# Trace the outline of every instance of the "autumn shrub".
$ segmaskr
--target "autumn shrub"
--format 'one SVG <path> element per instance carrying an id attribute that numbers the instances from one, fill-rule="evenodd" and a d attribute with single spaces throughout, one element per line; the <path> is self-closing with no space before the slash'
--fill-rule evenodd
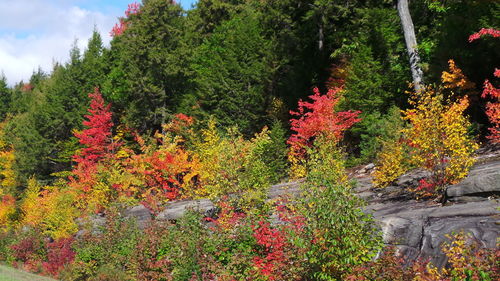
<path id="1" fill-rule="evenodd" d="M 47 252 L 46 245 L 44 240 L 44 236 L 36 230 L 30 230 L 23 233 L 18 233 L 19 235 L 15 240 L 10 246 L 12 257 L 12 265 L 16 266 L 25 270 L 38 273 L 42 273 L 42 262 L 46 260 Z"/>
<path id="2" fill-rule="evenodd" d="M 341 140 L 346 130 L 356 123 L 360 121 L 358 117 L 360 111 L 351 111 L 337 112 L 336 107 L 340 99 L 342 88 L 337 88 L 329 89 L 326 95 L 322 95 L 318 88 L 314 88 L 314 94 L 308 97 L 313 102 L 308 102 L 300 100 L 298 104 L 298 110 L 289 112 L 296 118 L 290 119 L 292 134 L 288 140 L 290 147 L 288 158 L 290 163 L 290 177 L 295 178 L 306 177 L 307 171 L 306 165 L 307 161 L 307 148 L 311 146 L 314 142 L 315 138 L 322 135 L 330 139 L 331 142 L 339 143 Z"/>
<path id="3" fill-rule="evenodd" d="M 62 238 L 58 240 L 52 242 L 48 242 L 46 246 L 47 250 L 47 256 L 46 261 L 43 262 L 42 265 L 44 273 L 52 276 L 57 278 L 61 269 L 71 263 L 75 257 L 75 253 L 72 248 L 72 245 L 74 241 L 73 237 L 69 238 Z"/>
<path id="4" fill-rule="evenodd" d="M 482 98 L 489 98 L 490 100 L 486 106 L 486 114 L 492 126 L 489 128 L 490 134 L 488 137 L 492 143 L 500 144 L 500 89 L 496 88 L 488 79 L 486 79 L 483 86 Z M 469 36 L 469 42 L 472 42 L 481 38 L 482 37 L 487 35 L 496 38 L 500 37 L 500 30 L 492 28 L 482 28 L 480 31 Z M 500 78 L 500 70 L 495 68 L 494 75 L 496 78 Z"/>
<path id="5" fill-rule="evenodd" d="M 425 196 L 439 194 L 445 185 L 456 183 L 467 175 L 474 162 L 473 152 L 479 147 L 467 131 L 470 124 L 464 114 L 469 104 L 467 96 L 456 101 L 446 101 L 441 93 L 431 88 L 428 88 L 424 91 L 411 93 L 410 103 L 415 107 L 404 112 L 404 119 L 409 122 L 409 127 L 402 129 L 404 137 L 411 148 L 410 153 L 410 160 L 413 165 L 423 168 L 431 172 L 431 178 L 426 180 L 429 184 L 420 186 L 417 190 Z"/>
<path id="6" fill-rule="evenodd" d="M 225 195 L 237 195 L 241 200 L 241 205 L 249 207 L 261 203 L 265 197 L 267 190 L 271 183 L 274 172 L 270 166 L 271 162 L 266 154 L 269 150 L 269 147 L 273 145 L 273 141 L 270 136 L 269 130 L 265 128 L 251 139 L 247 141 L 235 128 L 227 129 L 225 135 L 218 131 L 215 121 L 208 122 L 208 127 L 202 131 L 202 140 L 194 144 L 196 156 L 199 161 L 199 181 L 209 198 L 214 198 L 221 197 Z"/>
<path id="7" fill-rule="evenodd" d="M 15 152 L 13 148 L 5 142 L 3 130 L 5 122 L 1 122 L 0 125 L 0 196 L 9 194 L 14 195 L 15 193 L 15 188 L 19 185 L 16 173 L 14 167 L 16 159 L 15 156 Z"/>
<path id="8" fill-rule="evenodd" d="M 320 136 L 309 151 L 308 173 L 303 189 L 303 198 L 298 207 L 298 214 L 304 217 L 304 228 L 303 241 L 308 241 L 307 252 L 306 256 L 309 263 L 310 270 L 309 274 L 317 280 L 338 280 L 354 266 L 369 260 L 375 255 L 380 247 L 380 237 L 369 215 L 365 214 L 362 209 L 363 201 L 354 195 L 348 182 L 344 166 L 344 156 L 336 142 L 332 142 L 329 138 Z"/>
<path id="9" fill-rule="evenodd" d="M 382 150 L 378 153 L 377 157 L 376 166 L 377 167 L 373 175 L 372 181 L 375 187 L 384 187 L 392 183 L 400 176 L 405 173 L 408 169 L 409 164 L 406 160 L 409 155 L 404 143 L 402 139 L 398 140 L 394 140 L 388 141 L 383 144 Z"/>
<path id="10" fill-rule="evenodd" d="M 98 180 L 99 171 L 106 160 L 112 157 L 120 143 L 113 141 L 112 132 L 113 125 L 112 116 L 110 109 L 111 104 L 106 104 L 98 88 L 95 88 L 93 93 L 88 95 L 91 100 L 87 115 L 85 115 L 86 120 L 82 122 L 86 129 L 73 133 L 83 147 L 72 157 L 76 164 L 69 179 L 69 185 L 80 193 L 79 207 L 93 213 L 103 208 L 110 200 L 111 188 L 103 182 Z"/>
<path id="11" fill-rule="evenodd" d="M 388 185 L 408 169 L 415 167 L 422 168 L 430 172 L 431 176 L 422 180 L 415 190 L 422 197 L 434 197 L 440 195 L 446 185 L 456 183 L 467 175 L 474 162 L 473 154 L 478 147 L 478 145 L 468 131 L 471 125 L 464 113 L 469 105 L 469 100 L 466 94 L 474 87 L 452 60 L 448 62 L 450 67 L 449 72 L 443 72 L 442 79 L 442 86 L 436 87 L 429 86 L 423 90 L 410 93 L 409 102 L 412 108 L 403 111 L 403 118 L 408 124 L 400 130 L 400 139 L 387 142 L 378 156 L 377 170 L 374 175 L 374 184 L 381 187 Z M 461 96 L 456 92 L 461 90 Z"/>
<path id="12" fill-rule="evenodd" d="M 7 194 L 7 195 L 0 196 L 0 232 L 5 230 L 6 229 L 10 228 L 11 224 L 12 226 L 12 221 L 11 217 L 15 214 L 16 210 L 16 202 L 15 198 L 11 195 Z"/>
<path id="13" fill-rule="evenodd" d="M 54 186 L 42 186 L 33 178 L 28 181 L 28 186 L 25 192 L 25 196 L 21 204 L 21 210 L 23 214 L 23 224 L 39 229 L 43 234 L 47 235 L 56 240 L 63 238 L 67 238 L 77 232 L 77 226 L 75 220 L 80 214 L 78 210 L 75 206 L 76 196 L 73 192 L 66 187 Z"/>
<path id="14" fill-rule="evenodd" d="M 119 217 L 115 210 L 109 210 L 106 213 L 106 221 L 104 225 L 97 228 L 91 223 L 78 239 L 74 242 L 72 247 L 75 253 L 73 263 L 61 272 L 61 279 L 66 280 L 88 280 L 96 277 L 98 273 L 102 273 L 101 267 L 111 268 L 125 272 L 130 275 L 133 271 L 129 261 L 132 259 L 140 232 L 136 225 L 132 220 Z"/>
<path id="15" fill-rule="evenodd" d="M 345 185 L 334 183 L 328 183 L 322 186 L 306 185 L 307 196 L 302 206 L 302 213 L 306 219 L 305 229 L 311 242 L 307 255 L 312 267 L 311 274 L 318 280 L 338 280 L 354 266 L 370 260 L 375 256 L 380 247 L 381 240 L 370 216 L 366 215 L 361 208 L 362 204 L 349 190 Z"/>

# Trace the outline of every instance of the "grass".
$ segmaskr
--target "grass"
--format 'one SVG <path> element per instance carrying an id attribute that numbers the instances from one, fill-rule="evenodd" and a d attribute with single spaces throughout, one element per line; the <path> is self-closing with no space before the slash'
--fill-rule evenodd
<path id="1" fill-rule="evenodd" d="M 20 270 L 2 265 L 0 265 L 0 281 L 54 281 L 56 280 L 50 278 L 36 275 Z"/>

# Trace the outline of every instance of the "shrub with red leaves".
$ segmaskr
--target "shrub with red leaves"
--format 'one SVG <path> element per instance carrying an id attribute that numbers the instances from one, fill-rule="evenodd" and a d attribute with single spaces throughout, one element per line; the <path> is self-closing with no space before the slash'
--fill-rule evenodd
<path id="1" fill-rule="evenodd" d="M 486 104 L 486 114 L 490 121 L 493 126 L 489 128 L 490 134 L 488 137 L 492 143 L 500 144 L 500 89 L 496 88 L 487 78 L 484 83 L 484 87 L 482 95 L 482 98 L 489 98 L 492 100 Z M 500 37 L 500 31 L 492 28 L 482 28 L 479 32 L 472 34 L 469 38 L 469 42 L 472 42 L 486 35 L 489 35 L 495 38 Z M 495 69 L 494 74 L 495 77 L 500 78 L 500 69 Z"/>
<path id="2" fill-rule="evenodd" d="M 75 256 L 75 252 L 73 251 L 72 246 L 74 239 L 72 238 L 64 238 L 57 241 L 51 242 L 47 244 L 47 261 L 42 264 L 45 273 L 49 274 L 57 278 L 61 269 L 66 265 L 70 263 L 74 260 Z"/>
<path id="3" fill-rule="evenodd" d="M 298 117 L 290 120 L 291 126 L 291 130 L 296 132 L 287 140 L 294 150 L 303 150 L 304 147 L 311 145 L 315 137 L 319 135 L 323 135 L 337 142 L 341 140 L 345 131 L 361 120 L 358 116 L 362 112 L 358 111 L 350 111 L 336 112 L 335 109 L 339 101 L 339 92 L 343 89 L 338 87 L 328 90 L 327 94 L 322 95 L 318 88 L 314 88 L 314 94 L 308 97 L 313 101 L 309 102 L 300 100 L 298 104 L 298 111 L 290 111 L 290 115 Z"/>

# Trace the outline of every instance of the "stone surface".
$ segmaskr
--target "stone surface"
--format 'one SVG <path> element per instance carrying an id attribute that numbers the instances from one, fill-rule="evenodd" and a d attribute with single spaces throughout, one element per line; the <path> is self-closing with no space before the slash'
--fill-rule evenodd
<path id="1" fill-rule="evenodd" d="M 444 206 L 433 201 L 426 201 L 420 202 L 408 195 L 406 189 L 425 175 L 424 171 L 416 171 L 406 174 L 397 181 L 397 185 L 378 190 L 369 187 L 369 175 L 364 179 L 358 179 L 359 186 L 355 189 L 360 197 L 367 198 L 368 204 L 365 210 L 373 215 L 376 222 L 380 225 L 384 241 L 388 245 L 393 245 L 410 260 L 421 258 L 431 258 L 435 266 L 443 266 L 446 262 L 446 258 L 441 249 L 442 243 L 447 241 L 446 235 L 463 231 L 471 234 L 483 247 L 494 248 L 497 240 L 500 235 L 500 203 L 498 196 L 500 181 L 500 161 L 495 161 L 478 164 L 470 172 L 469 176 L 460 183 L 448 188 L 449 202 Z"/>
<path id="2" fill-rule="evenodd" d="M 171 203 L 166 206 L 164 210 L 157 215 L 156 220 L 176 220 L 183 216 L 183 215 L 188 209 L 192 209 L 198 211 L 202 213 L 206 216 L 212 217 L 212 216 L 215 211 L 215 206 L 211 200 L 207 199 L 201 199 L 197 200 L 193 200 L 177 201 Z"/>
<path id="3" fill-rule="evenodd" d="M 468 177 L 461 182 L 455 185 L 448 187 L 446 193 L 449 198 L 467 196 L 476 195 L 480 196 L 482 195 L 487 196 L 496 194 L 499 195 L 500 193 L 500 165 L 498 160 L 494 162 L 486 163 L 479 165 L 473 169 L 470 173 Z"/>
<path id="4" fill-rule="evenodd" d="M 150 211 L 146 207 L 142 205 L 138 205 L 125 211 L 125 217 L 135 219 L 139 228 L 144 229 L 147 225 L 152 220 L 152 216 Z"/>

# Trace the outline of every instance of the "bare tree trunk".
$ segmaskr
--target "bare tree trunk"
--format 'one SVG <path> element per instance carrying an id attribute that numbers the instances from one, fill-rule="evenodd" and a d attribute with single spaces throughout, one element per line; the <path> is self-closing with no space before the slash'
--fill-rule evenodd
<path id="1" fill-rule="evenodd" d="M 408 0 L 398 0 L 397 4 L 397 8 L 399 16 L 400 17 L 404 35 L 405 40 L 410 63 L 410 67 L 415 90 L 418 91 L 422 90 L 423 86 L 423 73 L 419 65 L 420 61 L 420 57 L 417 48 L 417 44 L 414 27 L 411 16 L 409 11 Z"/>

